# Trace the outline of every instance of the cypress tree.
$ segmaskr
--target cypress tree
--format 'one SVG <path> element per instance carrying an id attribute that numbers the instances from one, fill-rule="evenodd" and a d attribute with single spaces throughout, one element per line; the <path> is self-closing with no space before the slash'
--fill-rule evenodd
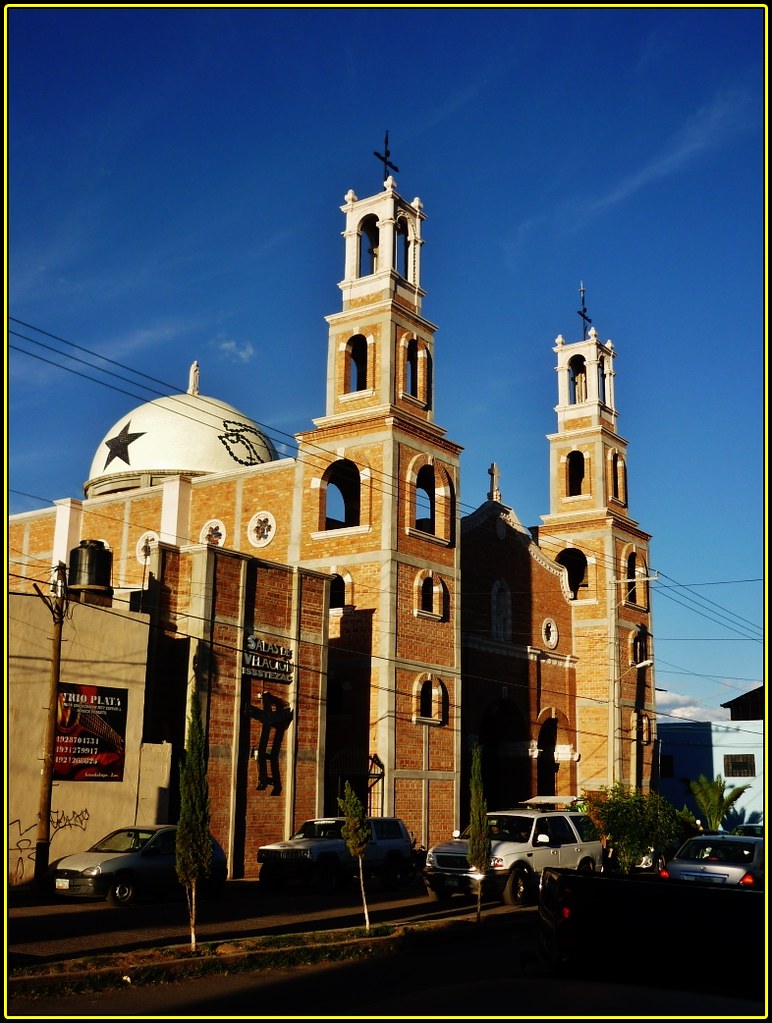
<path id="1" fill-rule="evenodd" d="M 369 914 L 366 896 L 364 874 L 364 860 L 371 831 L 364 808 L 347 779 L 344 789 L 344 798 L 338 798 L 338 803 L 345 818 L 342 834 L 350 854 L 358 860 L 360 885 L 367 935 L 370 930 Z"/>
<path id="2" fill-rule="evenodd" d="M 470 819 L 467 858 L 471 867 L 481 875 L 478 885 L 477 914 L 477 923 L 481 918 L 481 905 L 483 886 L 483 878 L 490 864 L 491 854 L 491 841 L 487 817 L 487 804 L 484 796 L 482 775 L 481 750 L 480 745 L 474 745 L 472 753 L 472 759 L 470 783 Z"/>
<path id="3" fill-rule="evenodd" d="M 196 951 L 196 931 L 197 899 L 200 883 L 208 878 L 212 869 L 213 849 L 210 827 L 210 804 L 207 774 L 205 737 L 202 725 L 199 693 L 194 689 L 191 697 L 187 739 L 180 770 L 180 788 L 181 802 L 176 842 L 176 869 L 178 877 L 185 889 L 189 914 L 191 942 L 191 951 Z"/>

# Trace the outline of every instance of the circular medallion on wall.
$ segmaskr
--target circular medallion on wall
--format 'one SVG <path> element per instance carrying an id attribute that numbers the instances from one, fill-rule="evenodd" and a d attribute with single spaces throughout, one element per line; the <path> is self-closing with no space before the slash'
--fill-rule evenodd
<path id="1" fill-rule="evenodd" d="M 552 618 L 548 618 L 544 620 L 542 628 L 542 636 L 545 644 L 548 648 L 553 649 L 557 646 L 559 638 L 558 626 Z"/>
<path id="2" fill-rule="evenodd" d="M 276 529 L 276 522 L 274 517 L 270 512 L 262 511 L 255 514 L 251 519 L 248 526 L 247 531 L 248 538 L 250 543 L 253 547 L 260 548 L 266 547 L 271 542 L 274 537 Z"/>
<path id="3" fill-rule="evenodd" d="M 223 547 L 226 534 L 224 524 L 219 520 L 209 520 L 204 526 L 200 532 L 199 543 L 206 544 Z"/>
<path id="4" fill-rule="evenodd" d="M 147 563 L 151 555 L 153 547 L 158 545 L 159 541 L 158 534 L 153 531 L 146 531 L 139 539 L 136 546 L 136 558 L 139 563 L 143 565 Z"/>

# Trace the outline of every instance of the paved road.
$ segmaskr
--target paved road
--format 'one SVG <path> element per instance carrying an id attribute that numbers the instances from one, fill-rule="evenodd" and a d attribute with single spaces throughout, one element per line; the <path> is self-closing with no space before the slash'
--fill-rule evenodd
<path id="1" fill-rule="evenodd" d="M 600 950 L 597 981 L 546 977 L 535 951 L 535 909 L 511 909 L 487 902 L 480 926 L 469 927 L 469 936 L 449 941 L 437 940 L 416 950 L 391 953 L 371 960 L 195 978 L 167 984 L 42 999 L 8 996 L 5 1018 L 148 1018 L 179 1015 L 184 1018 L 423 1018 L 514 1017 L 611 1018 L 766 1018 L 763 1006 L 738 999 L 620 984 L 604 975 Z M 186 944 L 189 940 L 185 904 L 178 902 L 113 909 L 105 903 L 64 903 L 59 900 L 9 896 L 7 947 L 9 962 L 67 958 L 158 944 Z M 300 891 L 268 896 L 253 882 L 229 882 L 224 900 L 203 909 L 198 932 L 202 941 L 276 933 L 363 925 L 362 906 L 356 891 L 325 898 Z M 369 903 L 371 924 L 448 917 L 475 921 L 475 904 L 457 899 L 446 906 L 428 902 L 420 885 L 392 893 L 372 890 Z M 645 964 L 640 975 L 656 976 L 656 964 Z"/>
<path id="2" fill-rule="evenodd" d="M 365 961 L 289 968 L 256 973 L 194 978 L 175 983 L 56 998 L 10 998 L 6 1018 L 155 1018 L 169 1016 L 191 1019 L 336 1019 L 505 1017 L 510 1018 L 663 1018 L 763 1018 L 763 1007 L 738 1000 L 684 992 L 620 985 L 607 978 L 594 982 L 543 977 L 530 958 L 531 938 L 525 922 L 534 918 L 524 915 L 494 926 L 484 920 L 468 939 L 436 942 L 415 951 L 393 953 Z"/>

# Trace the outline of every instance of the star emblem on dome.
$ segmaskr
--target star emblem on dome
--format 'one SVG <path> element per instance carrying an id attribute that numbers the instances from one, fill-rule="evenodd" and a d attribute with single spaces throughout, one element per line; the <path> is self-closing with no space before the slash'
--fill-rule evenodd
<path id="1" fill-rule="evenodd" d="M 144 435 L 144 432 L 130 434 L 130 422 L 129 420 L 119 433 L 114 437 L 105 440 L 105 445 L 109 448 L 109 453 L 105 462 L 104 469 L 106 469 L 113 460 L 119 458 L 124 461 L 127 465 L 130 465 L 128 446 L 140 437 Z"/>

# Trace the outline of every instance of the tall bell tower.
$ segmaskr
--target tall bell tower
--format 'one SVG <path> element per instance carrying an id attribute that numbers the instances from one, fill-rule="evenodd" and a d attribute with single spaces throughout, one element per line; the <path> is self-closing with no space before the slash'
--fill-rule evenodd
<path id="1" fill-rule="evenodd" d="M 656 735 L 649 567 L 649 535 L 641 529 L 629 512 L 628 443 L 617 431 L 618 412 L 615 399 L 615 348 L 610 340 L 603 342 L 594 327 L 590 327 L 583 307 L 583 339 L 568 344 L 560 335 L 554 345 L 558 389 L 557 432 L 548 437 L 550 448 L 550 513 L 544 517 L 538 531 L 540 547 L 566 569 L 573 603 L 577 693 L 577 732 L 579 789 L 595 790 L 619 782 L 647 790 L 651 783 Z"/>
<path id="2" fill-rule="evenodd" d="M 322 712 L 326 716 L 323 812 L 334 813 L 346 778 L 353 783 L 373 814 L 402 816 L 420 842 L 427 844 L 457 825 L 460 700 L 459 563 L 459 462 L 461 450 L 434 421 L 435 326 L 423 317 L 420 277 L 424 214 L 421 200 L 406 201 L 398 194 L 394 177 L 387 177 L 382 192 L 361 200 L 350 190 L 341 209 L 345 216 L 342 311 L 328 316 L 326 415 L 314 421 L 315 429 L 299 435 L 297 495 L 302 495 L 302 527 L 295 534 L 301 564 L 333 573 L 327 696 Z"/>

